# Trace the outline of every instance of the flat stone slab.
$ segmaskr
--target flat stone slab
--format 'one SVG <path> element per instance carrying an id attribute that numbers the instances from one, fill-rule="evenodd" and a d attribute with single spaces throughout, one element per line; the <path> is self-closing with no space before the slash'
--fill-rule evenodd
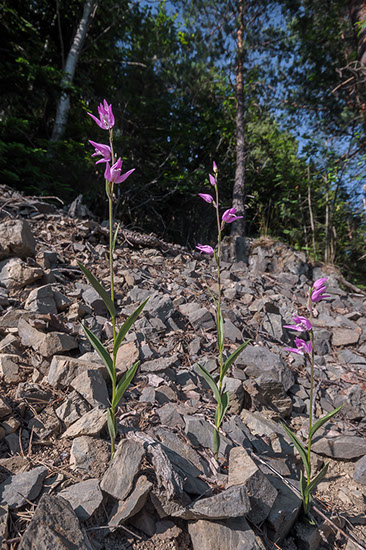
<path id="1" fill-rule="evenodd" d="M 130 518 L 134 516 L 142 509 L 153 486 L 153 484 L 147 480 L 146 476 L 140 476 L 137 480 L 135 489 L 127 499 L 118 503 L 115 510 L 113 511 L 113 515 L 109 523 L 110 526 L 116 526 L 126 522 Z"/>
<path id="2" fill-rule="evenodd" d="M 135 476 L 138 474 L 142 460 L 145 455 L 145 451 L 141 444 L 134 441 L 125 439 L 118 444 L 113 460 L 105 474 L 102 480 L 101 485 L 102 490 L 117 499 L 124 500 L 128 495 L 132 489 Z"/>
<path id="3" fill-rule="evenodd" d="M 99 434 L 106 425 L 107 421 L 107 411 L 98 408 L 94 408 L 81 417 L 79 420 L 74 423 L 63 433 L 62 438 L 73 438 L 84 435 L 95 436 L 99 435 Z"/>
<path id="4" fill-rule="evenodd" d="M 24 259 L 29 256 L 32 257 L 35 255 L 36 243 L 29 225 L 26 220 L 17 220 L 10 219 L 3 221 L 0 225 L 0 260 L 12 256 L 16 256 Z"/>
<path id="5" fill-rule="evenodd" d="M 323 436 L 316 440 L 312 444 L 312 451 L 316 453 L 337 459 L 349 460 L 362 457 L 366 454 L 366 439 L 355 436 L 341 436 L 333 438 L 328 438 Z"/>
<path id="6" fill-rule="evenodd" d="M 250 527 L 244 517 L 221 521 L 217 521 L 199 520 L 188 525 L 188 530 L 192 542 L 193 550 L 211 550 L 215 549 L 219 550 L 264 550 L 264 547 Z"/>
<path id="7" fill-rule="evenodd" d="M 251 508 L 247 490 L 244 486 L 234 486 L 218 494 L 211 497 L 199 500 L 182 512 L 173 515 L 187 520 L 196 519 L 205 519 L 218 520 L 234 518 L 243 516 L 249 512 Z"/>
<path id="8" fill-rule="evenodd" d="M 90 547 L 86 545 L 83 534 L 80 528 L 79 522 L 69 502 L 57 496 L 51 496 L 46 494 L 41 499 L 31 521 L 28 526 L 22 538 L 19 548 L 19 550 L 89 550 Z"/>
<path id="9" fill-rule="evenodd" d="M 89 519 L 99 507 L 103 500 L 103 496 L 100 487 L 98 479 L 89 479 L 68 487 L 60 492 L 58 496 L 63 498 L 69 502 L 78 518 L 82 521 Z"/>
<path id="10" fill-rule="evenodd" d="M 26 504 L 28 500 L 32 501 L 38 496 L 42 488 L 44 479 L 49 471 L 44 466 L 40 466 L 29 471 L 17 474 L 6 479 L 0 486 L 0 504 L 3 506 L 8 505 L 10 509 L 17 509 Z"/>

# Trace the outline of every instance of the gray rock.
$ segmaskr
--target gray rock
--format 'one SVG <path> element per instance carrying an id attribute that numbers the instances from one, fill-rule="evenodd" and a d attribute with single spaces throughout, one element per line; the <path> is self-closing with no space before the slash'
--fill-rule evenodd
<path id="1" fill-rule="evenodd" d="M 356 344 L 359 340 L 360 336 L 359 332 L 353 329 L 345 328 L 334 328 L 332 342 L 334 346 L 343 346 L 347 345 Z"/>
<path id="2" fill-rule="evenodd" d="M 5 353 L 0 353 L 0 377 L 4 379 L 5 382 L 10 383 L 19 383 L 19 369 L 18 364 L 20 361 L 20 357 L 17 355 Z"/>
<path id="3" fill-rule="evenodd" d="M 0 506 L 0 547 L 3 547 L 3 543 L 8 537 L 8 528 L 9 510 L 8 506 Z"/>
<path id="4" fill-rule="evenodd" d="M 63 389 L 65 389 L 69 387 L 74 379 L 88 369 L 99 370 L 103 375 L 105 379 L 107 376 L 107 371 L 104 365 L 100 362 L 96 362 L 89 360 L 84 360 L 83 358 L 76 359 L 59 355 L 54 355 L 52 359 L 47 378 L 47 382 L 53 387 Z"/>
<path id="5" fill-rule="evenodd" d="M 56 303 L 54 297 L 54 293 L 52 285 L 48 284 L 49 285 L 42 286 L 35 289 L 30 292 L 24 306 L 26 310 L 39 313 L 40 314 L 45 314 L 49 313 L 53 314 L 57 314 L 57 308 Z"/>
<path id="6" fill-rule="evenodd" d="M 73 438 L 78 437 L 83 435 L 96 436 L 100 434 L 100 433 L 106 425 L 107 421 L 107 411 L 97 408 L 95 408 L 88 412 L 75 422 L 62 434 L 62 438 Z"/>
<path id="7" fill-rule="evenodd" d="M 148 496 L 153 486 L 153 484 L 147 480 L 146 476 L 140 476 L 137 481 L 134 489 L 130 496 L 125 501 L 119 501 L 112 512 L 112 516 L 109 522 L 109 526 L 116 526 L 125 522 L 137 514 L 144 506 Z"/>
<path id="8" fill-rule="evenodd" d="M 27 221 L 23 220 L 17 220 L 9 219 L 0 223 L 0 260 L 12 256 L 16 256 L 23 259 L 29 256 L 33 258 L 35 254 L 36 242 L 34 238 L 29 225 Z"/>
<path id="9" fill-rule="evenodd" d="M 185 422 L 185 432 L 194 446 L 209 448 L 214 452 L 213 440 L 214 426 L 202 418 L 194 416 L 190 416 L 186 415 L 184 418 Z M 220 442 L 219 455 L 225 456 L 233 445 L 225 436 L 220 435 Z"/>
<path id="10" fill-rule="evenodd" d="M 102 490 L 117 499 L 124 500 L 128 495 L 132 489 L 135 476 L 138 474 L 142 460 L 145 455 L 145 450 L 141 445 L 134 441 L 125 439 L 120 442 L 117 447 L 116 452 L 112 461 L 102 480 L 101 485 Z"/>
<path id="11" fill-rule="evenodd" d="M 278 495 L 277 491 L 265 475 L 260 470 L 244 448 L 240 447 L 235 447 L 230 451 L 229 460 L 229 474 L 228 487 L 237 486 L 245 486 L 248 492 L 250 500 L 250 510 L 247 516 L 253 523 L 259 524 L 267 518 Z"/>
<path id="12" fill-rule="evenodd" d="M 294 375 L 285 364 L 281 357 L 264 347 L 248 345 L 236 361 L 236 366 L 244 370 L 247 375 L 254 378 L 265 375 L 281 382 L 282 382 L 285 391 L 288 391 L 294 383 Z"/>
<path id="13" fill-rule="evenodd" d="M 159 294 L 151 297 L 145 307 L 145 310 L 149 312 L 151 316 L 159 318 L 163 323 L 170 318 L 173 314 L 175 310 L 173 303 L 169 295 L 159 295 Z"/>
<path id="14" fill-rule="evenodd" d="M 366 455 L 356 462 L 355 467 L 354 476 L 354 480 L 358 483 L 363 484 L 361 485 L 366 485 Z"/>
<path id="15" fill-rule="evenodd" d="M 93 369 L 87 369 L 79 374 L 79 375 L 72 380 L 71 385 L 92 407 L 102 406 L 108 408 L 109 406 L 109 401 L 106 383 L 100 371 Z"/>
<path id="16" fill-rule="evenodd" d="M 58 493 L 58 496 L 63 498 L 70 503 L 71 506 L 78 518 L 82 521 L 84 521 L 88 519 L 97 511 L 103 500 L 103 496 L 100 488 L 98 479 L 89 479 L 70 486 Z"/>
<path id="17" fill-rule="evenodd" d="M 361 368 L 366 369 L 366 358 L 363 356 L 355 353 L 347 349 L 343 350 L 342 350 L 337 354 L 340 362 L 357 366 Z"/>
<path id="18" fill-rule="evenodd" d="M 55 496 L 46 495 L 42 497 L 32 518 L 22 538 L 20 545 L 19 550 L 48 550 L 52 549 L 56 550 L 89 550 L 90 547 L 85 544 L 83 534 L 80 528 L 79 522 L 70 504 L 62 498 Z"/>
<path id="19" fill-rule="evenodd" d="M 188 523 L 188 531 L 191 538 L 193 550 L 211 550 L 215 549 L 230 550 L 264 550 L 264 547 L 259 539 L 252 530 L 244 517 L 220 521 L 199 520 L 193 523 Z"/>
<path id="20" fill-rule="evenodd" d="M 229 409 L 228 409 L 230 413 L 236 414 L 240 414 L 243 407 L 245 394 L 243 386 L 241 381 L 237 379 L 225 377 L 224 379 L 224 383 L 223 387 L 224 391 L 229 391 L 230 401 Z"/>
<path id="21" fill-rule="evenodd" d="M 322 329 L 317 328 L 314 332 L 314 341 L 315 339 L 314 347 L 315 353 L 320 356 L 328 355 L 331 351 L 331 344 L 332 332 L 326 329 Z"/>
<path id="22" fill-rule="evenodd" d="M 33 430 L 34 432 L 40 440 L 48 439 L 52 434 L 59 434 L 61 427 L 60 422 L 54 411 L 52 407 L 48 407 L 41 412 L 30 420 L 28 424 L 28 429 Z"/>
<path id="23" fill-rule="evenodd" d="M 117 353 L 116 362 L 116 366 L 117 376 L 119 377 L 125 373 L 139 358 L 139 350 L 134 342 L 127 342 L 129 343 L 122 344 L 119 349 Z"/>
<path id="24" fill-rule="evenodd" d="M 149 386 L 146 386 L 142 391 L 139 400 L 141 402 L 150 403 L 154 403 L 155 401 L 156 396 L 156 392 L 154 388 Z"/>
<path id="25" fill-rule="evenodd" d="M 87 436 L 80 436 L 73 440 L 70 452 L 70 468 L 75 471 L 81 474 L 92 474 L 95 467 L 98 468 L 98 464 L 108 464 L 110 457 L 110 451 L 107 443 L 103 440 Z"/>
<path id="26" fill-rule="evenodd" d="M 43 277 L 43 270 L 38 267 L 33 267 L 29 266 L 19 258 L 11 258 L 0 262 L 0 283 L 8 289 L 20 289 Z"/>
<path id="27" fill-rule="evenodd" d="M 183 427 L 185 425 L 184 418 L 184 413 L 185 411 L 180 408 L 177 404 L 173 403 L 167 403 L 160 408 L 159 408 L 157 412 L 160 419 L 160 421 L 163 426 L 167 426 L 173 428 L 179 426 Z"/>
<path id="28" fill-rule="evenodd" d="M 23 319 L 20 319 L 18 325 L 18 330 L 21 341 L 24 346 L 31 347 L 37 352 L 41 354 L 42 356 L 47 357 L 74 349 L 78 347 L 76 339 L 66 333 L 60 332 L 51 332 L 46 334 L 39 331 Z"/>
<path id="29" fill-rule="evenodd" d="M 292 411 L 292 400 L 286 394 L 282 382 L 271 377 L 271 376 L 265 374 L 256 378 L 256 383 L 258 387 L 260 397 L 263 404 L 271 406 L 276 410 L 284 417 L 286 417 L 290 415 Z"/>
<path id="30" fill-rule="evenodd" d="M 229 488 L 214 496 L 196 501 L 184 511 L 174 515 L 187 520 L 198 519 L 203 519 L 220 520 L 241 517 L 247 514 L 251 508 L 247 490 L 244 486 L 237 486 Z"/>
<path id="31" fill-rule="evenodd" d="M 64 401 L 55 411 L 57 416 L 65 425 L 67 427 L 81 418 L 84 414 L 90 410 L 90 406 L 75 390 L 66 397 Z"/>
<path id="32" fill-rule="evenodd" d="M 87 306 L 91 307 L 97 315 L 103 316 L 108 314 L 108 310 L 102 299 L 96 291 L 89 285 L 86 290 L 81 294 Z"/>
<path id="33" fill-rule="evenodd" d="M 48 470 L 44 466 L 40 466 L 29 471 L 17 474 L 6 479 L 0 486 L 0 505 L 8 505 L 10 509 L 17 509 L 26 504 L 28 500 L 32 501 L 38 496 L 42 488 L 44 478 L 46 477 Z"/>
<path id="34" fill-rule="evenodd" d="M 348 436 L 344 435 L 339 437 L 331 438 L 323 436 L 312 442 L 312 451 L 316 453 L 337 459 L 349 460 L 362 457 L 366 454 L 366 441 L 364 438 L 355 436 Z"/>
<path id="35" fill-rule="evenodd" d="M 231 321 L 230 319 L 225 319 L 224 324 L 224 334 L 227 339 L 233 342 L 242 342 L 243 338 L 242 333 Z"/>
<path id="36" fill-rule="evenodd" d="M 9 304 L 9 291 L 5 288 L 0 287 L 0 306 L 5 307 L 7 307 Z"/>
<path id="37" fill-rule="evenodd" d="M 161 372 L 171 368 L 177 367 L 180 363 L 179 356 L 175 354 L 170 357 L 159 358 L 154 360 L 145 362 L 141 366 L 141 372 L 150 373 Z"/>
<path id="38" fill-rule="evenodd" d="M 12 410 L 10 406 L 0 397 L 0 419 L 5 417 L 11 414 Z"/>
<path id="39" fill-rule="evenodd" d="M 266 522 L 268 527 L 268 531 L 270 539 L 277 543 L 286 537 L 295 523 L 302 507 L 302 499 L 297 495 L 280 479 L 270 474 L 269 479 L 272 485 L 278 492 L 277 497 L 273 504 Z"/>

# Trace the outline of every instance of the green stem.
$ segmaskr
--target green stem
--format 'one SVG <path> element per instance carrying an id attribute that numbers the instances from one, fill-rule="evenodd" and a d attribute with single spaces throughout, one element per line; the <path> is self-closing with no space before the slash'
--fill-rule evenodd
<path id="1" fill-rule="evenodd" d="M 310 396 L 309 419 L 309 434 L 311 430 L 313 425 L 313 410 L 314 388 L 314 367 L 315 361 L 314 338 L 314 333 L 312 328 L 309 333 L 312 349 L 310 361 L 310 370 L 311 368 L 310 377 Z M 308 451 L 307 456 L 309 469 L 309 473 L 307 477 L 307 487 L 310 483 L 311 479 L 311 438 L 309 435 L 308 442 Z M 308 299 L 310 314 L 310 321 L 312 324 L 313 318 L 312 314 L 311 297 L 311 289 L 309 292 L 309 301 Z M 304 503 L 304 508 L 308 508 L 308 503 Z"/>

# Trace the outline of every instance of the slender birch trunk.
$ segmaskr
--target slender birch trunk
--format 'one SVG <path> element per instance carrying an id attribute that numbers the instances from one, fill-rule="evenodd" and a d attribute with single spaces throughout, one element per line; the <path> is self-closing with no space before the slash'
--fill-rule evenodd
<path id="1" fill-rule="evenodd" d="M 70 106 L 70 98 L 68 90 L 73 81 L 76 68 L 81 52 L 86 36 L 91 16 L 97 4 L 97 0 L 86 0 L 84 4 L 83 14 L 79 23 L 77 30 L 67 57 L 63 74 L 61 81 L 61 94 L 57 109 L 55 121 L 50 141 L 55 142 L 59 141 L 65 132 Z"/>
<path id="2" fill-rule="evenodd" d="M 236 79 L 236 101 L 237 105 L 236 120 L 236 164 L 235 177 L 233 191 L 233 200 L 232 205 L 237 209 L 237 213 L 244 216 L 243 218 L 232 223 L 230 238 L 231 236 L 230 256 L 232 261 L 246 260 L 245 230 L 245 212 L 244 208 L 245 204 L 245 147 L 244 114 L 244 85 L 243 68 L 244 46 L 244 0 L 238 0 L 239 7 L 239 11 L 237 35 L 237 56 Z"/>
<path id="3" fill-rule="evenodd" d="M 308 194 L 307 192 L 308 205 L 310 221 L 310 224 L 312 236 L 312 245 L 314 258 L 316 258 L 316 249 L 315 230 L 315 226 L 312 207 L 311 192 L 311 187 L 310 172 L 309 170 L 308 177 Z"/>

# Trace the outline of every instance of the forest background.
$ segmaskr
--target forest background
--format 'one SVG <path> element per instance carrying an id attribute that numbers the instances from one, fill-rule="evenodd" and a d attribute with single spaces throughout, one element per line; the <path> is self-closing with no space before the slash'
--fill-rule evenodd
<path id="1" fill-rule="evenodd" d="M 366 2 L 355 0 L 171 0 L 167 2 L 140 0 L 0 0 L 0 182 L 29 194 L 56 195 L 68 204 L 81 192 L 93 212 L 102 217 L 108 216 L 103 181 L 104 164 L 95 166 L 89 139 L 102 143 L 105 136 L 87 115 L 105 98 L 112 104 L 116 121 L 115 148 L 124 161 L 123 170 L 137 169 L 118 191 L 115 213 L 125 226 L 194 248 L 197 242 L 214 245 L 216 215 L 196 194 L 209 191 L 208 174 L 214 160 L 218 164 L 221 199 L 228 209 L 234 204 L 244 215 L 244 220 L 232 225 L 232 238 L 263 236 L 281 240 L 308 254 L 312 259 L 340 266 L 347 277 L 360 286 L 366 287 Z"/>

